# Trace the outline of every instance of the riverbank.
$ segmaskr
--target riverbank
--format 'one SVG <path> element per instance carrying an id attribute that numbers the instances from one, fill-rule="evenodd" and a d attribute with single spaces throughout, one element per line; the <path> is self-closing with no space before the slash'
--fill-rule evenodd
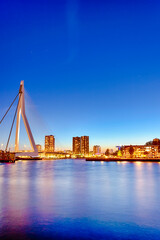
<path id="1" fill-rule="evenodd" d="M 154 158 L 86 158 L 86 161 L 97 161 L 101 162 L 99 161 L 112 162 L 127 162 L 125 161 L 130 162 L 140 162 L 138 161 L 145 162 L 160 162 L 160 159 Z"/>

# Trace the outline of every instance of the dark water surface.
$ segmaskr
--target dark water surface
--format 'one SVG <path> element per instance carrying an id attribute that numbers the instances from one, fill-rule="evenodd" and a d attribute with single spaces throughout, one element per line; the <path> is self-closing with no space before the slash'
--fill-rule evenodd
<path id="1" fill-rule="evenodd" d="M 59 160 L 51 161 L 19 161 L 14 164 L 0 164 L 0 239 L 101 239 L 160 239 L 160 164 L 156 163 L 120 163 L 112 162 L 108 163 L 104 162 L 86 162 L 83 160 Z"/>

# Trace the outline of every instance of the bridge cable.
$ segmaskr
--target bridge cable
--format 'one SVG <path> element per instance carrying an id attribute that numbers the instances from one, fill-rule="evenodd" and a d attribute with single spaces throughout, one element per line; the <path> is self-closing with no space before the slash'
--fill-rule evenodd
<path id="1" fill-rule="evenodd" d="M 2 118 L 0 122 L 0 125 L 4 119 L 12 106 L 17 98 L 19 94 L 19 92 L 15 98 L 6 112 Z"/>
<path id="2" fill-rule="evenodd" d="M 14 123 L 16 117 L 19 104 L 21 96 L 21 92 L 18 93 L 19 97 L 18 103 L 16 109 L 12 123 L 9 135 L 7 143 L 5 150 L 6 153 L 8 146 L 10 139 L 13 127 Z"/>

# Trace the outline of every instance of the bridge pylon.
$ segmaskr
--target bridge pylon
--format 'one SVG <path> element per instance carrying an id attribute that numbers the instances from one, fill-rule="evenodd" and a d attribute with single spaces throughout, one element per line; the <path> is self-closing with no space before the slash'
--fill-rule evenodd
<path id="1" fill-rule="evenodd" d="M 22 80 L 20 84 L 19 95 L 19 102 L 17 112 L 16 132 L 15 141 L 15 150 L 16 156 L 29 156 L 34 157 L 38 156 L 38 151 L 36 147 L 34 139 L 30 128 L 29 123 L 26 116 L 25 109 L 25 94 L 24 85 L 24 81 Z M 19 141 L 20 127 L 20 123 L 21 115 L 25 126 L 25 127 L 30 143 L 30 144 L 32 148 L 32 152 L 20 152 L 19 149 Z"/>

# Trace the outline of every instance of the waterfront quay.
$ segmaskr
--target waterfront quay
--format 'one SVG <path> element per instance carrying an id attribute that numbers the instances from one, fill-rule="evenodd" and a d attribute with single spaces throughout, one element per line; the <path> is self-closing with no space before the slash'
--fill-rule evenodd
<path id="1" fill-rule="evenodd" d="M 84 158 L 87 160 L 85 161 L 97 161 L 102 162 L 100 161 L 109 162 L 140 162 L 138 161 L 143 162 L 160 162 L 160 158 L 108 158 L 98 157 L 100 158 L 93 157 Z"/>

